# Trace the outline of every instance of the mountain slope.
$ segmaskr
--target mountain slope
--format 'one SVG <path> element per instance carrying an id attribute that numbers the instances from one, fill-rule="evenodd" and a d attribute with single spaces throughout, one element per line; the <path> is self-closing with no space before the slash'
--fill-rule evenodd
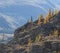
<path id="1" fill-rule="evenodd" d="M 23 44 L 28 43 L 28 40 L 30 37 L 32 41 L 35 41 L 36 36 L 40 34 L 40 35 L 45 36 L 49 36 L 47 35 L 52 34 L 55 29 L 58 29 L 58 34 L 60 34 L 59 32 L 60 30 L 60 18 L 59 20 L 60 16 L 60 11 L 58 14 L 53 16 L 50 20 L 50 21 L 45 24 L 41 23 L 43 24 L 38 25 L 35 23 L 36 21 L 32 23 L 27 23 L 23 26 L 17 29 L 16 28 L 14 35 L 15 33 L 14 37 L 15 39 L 19 39 L 15 41 L 22 45 Z"/>
<path id="2" fill-rule="evenodd" d="M 51 19 L 48 19 L 48 22 L 45 23 L 43 22 L 44 21 L 44 19 L 41 19 L 41 23 L 38 26 L 37 21 L 40 21 L 39 19 L 34 22 L 32 22 L 32 20 L 30 22 L 26 23 L 26 24 L 16 29 L 14 33 L 14 38 L 10 41 L 5 46 L 3 45 L 3 47 L 5 47 L 5 49 L 4 48 L 1 48 L 4 49 L 3 52 L 5 51 L 7 53 L 9 50 L 11 53 L 19 53 L 19 52 L 21 53 L 22 51 L 23 53 L 39 53 L 40 52 L 40 53 L 48 53 L 52 51 L 53 52 L 53 51 L 59 52 L 60 51 L 60 19 L 59 18 L 60 18 L 60 12 L 58 14 L 54 14 L 52 17 L 47 17 Z M 55 49 L 58 48 L 58 51 Z M 51 48 L 53 49 L 51 50 Z M 57 27 L 57 26 L 59 26 Z M 57 41 L 59 41 L 57 42 Z M 40 17 L 41 18 L 41 17 Z M 43 21 L 42 20 L 43 20 Z M 39 22 L 38 23 L 39 23 Z M 6 49 L 6 50 L 5 50 Z M 8 49 L 8 50 L 7 49 Z M 7 50 L 7 51 L 6 51 Z"/>

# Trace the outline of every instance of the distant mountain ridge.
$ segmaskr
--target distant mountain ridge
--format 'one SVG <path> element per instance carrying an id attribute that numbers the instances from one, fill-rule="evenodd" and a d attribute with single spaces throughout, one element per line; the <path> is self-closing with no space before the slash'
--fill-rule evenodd
<path id="1" fill-rule="evenodd" d="M 14 31 L 17 27 L 22 26 L 18 23 L 20 22 L 20 18 L 16 19 L 16 18 L 5 15 L 1 13 L 0 14 L 0 33 L 4 33 L 9 34 L 14 33 Z M 21 18 L 21 20 L 22 20 L 22 19 Z M 23 24 L 23 23 L 22 22 L 22 24 Z"/>

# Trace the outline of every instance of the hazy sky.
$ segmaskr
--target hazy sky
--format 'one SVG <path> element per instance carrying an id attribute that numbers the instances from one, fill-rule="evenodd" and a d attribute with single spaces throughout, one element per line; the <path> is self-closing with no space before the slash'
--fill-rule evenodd
<path id="1" fill-rule="evenodd" d="M 0 13 L 4 14 L 15 17 L 24 17 L 25 18 L 26 17 L 27 18 L 31 16 L 36 17 L 41 13 L 43 14 L 48 12 L 46 11 L 50 8 L 54 10 L 56 9 L 60 9 L 60 0 L 0 0 Z"/>
<path id="2" fill-rule="evenodd" d="M 25 17 L 32 16 L 36 16 L 40 13 L 46 13 L 49 7 L 50 8 L 54 10 L 56 9 L 60 9 L 60 0 L 0 0 L 0 13 L 1 13 L 15 17 L 14 16 L 20 17 L 19 16 Z"/>

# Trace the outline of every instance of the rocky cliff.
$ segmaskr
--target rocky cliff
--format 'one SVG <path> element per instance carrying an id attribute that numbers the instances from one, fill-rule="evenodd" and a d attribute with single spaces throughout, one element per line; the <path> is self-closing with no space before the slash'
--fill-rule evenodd
<path id="1" fill-rule="evenodd" d="M 52 15 L 51 16 L 51 12 L 49 12 L 47 17 L 45 18 L 47 19 L 42 18 L 43 16 L 42 15 L 38 18 L 39 19 L 33 22 L 32 19 L 24 25 L 16 29 L 14 33 L 14 39 L 10 41 L 5 45 L 3 45 L 0 47 L 0 49 L 1 47 L 0 52 L 5 53 L 45 53 L 56 52 L 54 51 L 59 52 L 60 52 L 60 41 L 59 43 L 60 39 L 60 12 L 56 14 Z M 2 52 L 2 49 L 4 50 Z"/>

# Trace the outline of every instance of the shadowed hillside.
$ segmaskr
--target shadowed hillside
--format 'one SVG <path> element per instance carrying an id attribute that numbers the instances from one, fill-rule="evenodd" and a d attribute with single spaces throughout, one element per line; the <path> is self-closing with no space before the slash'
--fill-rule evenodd
<path id="1" fill-rule="evenodd" d="M 16 29 L 14 33 L 14 39 L 8 42 L 7 45 L 2 45 L 2 46 L 3 52 L 2 51 L 1 49 L 0 51 L 3 53 L 5 52 L 6 53 L 58 53 L 59 52 L 60 53 L 60 11 L 57 11 L 57 10 L 53 13 L 49 8 L 48 14 L 47 14 L 45 18 L 42 14 L 40 16 L 39 14 L 38 20 L 37 20 L 33 22 L 32 17 L 31 18 L 29 21 L 30 22 L 28 22 L 24 25 L 23 26 Z"/>

